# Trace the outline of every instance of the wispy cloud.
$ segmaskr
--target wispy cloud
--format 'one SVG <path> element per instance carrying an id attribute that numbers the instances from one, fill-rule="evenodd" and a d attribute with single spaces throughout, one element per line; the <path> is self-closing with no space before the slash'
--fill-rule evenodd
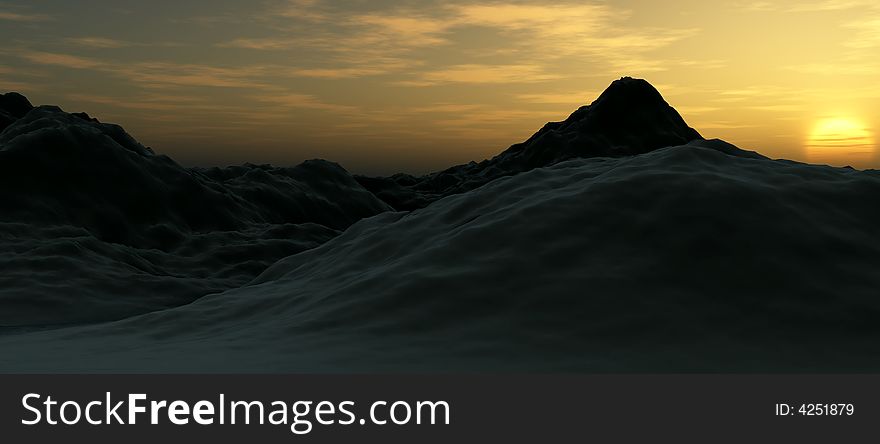
<path id="1" fill-rule="evenodd" d="M 106 65 L 102 62 L 88 58 L 73 55 L 38 51 L 27 51 L 20 54 L 23 58 L 37 64 L 61 66 L 66 68 L 83 69 L 99 68 Z"/>
<path id="2" fill-rule="evenodd" d="M 343 67 L 330 67 L 296 68 L 290 69 L 285 73 L 299 77 L 305 77 L 325 79 L 346 79 L 387 74 L 406 70 L 421 65 L 421 61 L 412 59 L 378 56 L 369 60 L 362 60 L 354 59 L 346 63 L 347 57 L 341 56 L 336 58 L 336 60 L 343 63 Z"/>
<path id="3" fill-rule="evenodd" d="M 713 106 L 679 106 L 675 108 L 682 115 L 686 117 L 692 115 L 698 115 L 710 113 L 722 110 L 722 108 Z"/>
<path id="4" fill-rule="evenodd" d="M 547 74 L 556 61 L 578 57 L 603 63 L 617 70 L 642 72 L 665 70 L 664 61 L 649 58 L 646 54 L 698 33 L 695 27 L 674 29 L 625 25 L 631 12 L 604 4 L 565 4 L 549 5 L 537 3 L 452 4 L 418 9 L 392 8 L 370 13 L 340 12 L 323 3 L 312 1 L 293 1 L 272 9 L 261 20 L 275 20 L 280 34 L 258 37 L 245 36 L 219 43 L 223 47 L 267 51 L 319 51 L 322 56 L 321 66 L 303 66 L 298 72 L 303 75 L 325 78 L 345 78 L 396 72 L 413 77 L 396 83 L 400 85 L 431 85 L 449 83 L 517 82 L 546 80 L 559 76 Z M 459 55 L 458 63 L 443 64 L 422 54 L 439 48 L 456 49 Z M 470 31 L 494 34 L 497 43 L 474 44 L 468 37 Z M 376 68 L 376 59 L 397 61 Z M 494 54 L 492 63 L 478 59 L 484 54 Z"/>
<path id="5" fill-rule="evenodd" d="M 756 126 L 752 125 L 728 121 L 702 121 L 696 126 L 702 129 L 724 129 L 728 130 L 733 129 L 742 129 L 753 128 Z"/>
<path id="6" fill-rule="evenodd" d="M 230 41 L 219 43 L 218 46 L 222 47 L 261 50 L 278 50 L 289 49 L 296 46 L 300 40 L 295 38 L 279 37 L 263 37 L 261 38 L 238 38 Z"/>
<path id="7" fill-rule="evenodd" d="M 822 1 L 810 2 L 796 5 L 788 9 L 793 12 L 820 12 L 842 10 L 865 6 L 871 6 L 876 4 L 875 2 L 863 0 L 826 0 Z"/>
<path id="8" fill-rule="evenodd" d="M 216 112 L 225 108 L 213 103 L 207 102 L 204 98 L 178 95 L 173 96 L 153 94 L 134 94 L 124 98 L 103 95 L 82 93 L 72 93 L 65 96 L 68 100 L 81 103 L 107 105 L 113 107 L 145 111 L 179 112 L 184 110 L 197 111 L 202 113 L 211 112 Z"/>
<path id="9" fill-rule="evenodd" d="M 410 108 L 405 111 L 408 113 L 460 113 L 483 109 L 484 105 L 469 103 L 470 104 L 454 103 L 437 103 L 428 105 Z"/>
<path id="10" fill-rule="evenodd" d="M 74 55 L 39 51 L 21 51 L 17 53 L 20 57 L 37 64 L 58 66 L 71 69 L 89 69 L 117 76 L 146 87 L 171 87 L 178 86 L 203 87 L 252 88 L 264 87 L 269 84 L 260 80 L 276 70 L 276 67 L 257 65 L 218 66 L 164 62 L 147 62 L 125 63 L 101 60 Z"/>
<path id="11" fill-rule="evenodd" d="M 573 91 L 571 92 L 553 92 L 525 94 L 519 94 L 515 97 L 520 101 L 535 104 L 550 104 L 579 105 L 590 102 L 599 96 L 599 92 L 595 91 L 584 92 L 582 91 Z"/>
<path id="12" fill-rule="evenodd" d="M 75 46 L 92 48 L 107 49 L 121 48 L 126 47 L 133 46 L 133 43 L 121 40 L 102 37 L 75 37 L 66 39 L 67 42 Z"/>
<path id="13" fill-rule="evenodd" d="M 841 49 L 831 58 L 810 61 L 805 63 L 790 65 L 785 68 L 793 71 L 808 74 L 828 76 L 875 76 L 880 74 L 880 64 L 877 57 L 877 50 L 880 46 L 880 8 L 873 6 L 861 11 L 861 18 L 842 23 L 839 26 L 846 31 L 845 36 L 841 43 Z"/>
<path id="14" fill-rule="evenodd" d="M 752 2 L 736 2 L 732 5 L 734 9 L 748 12 L 766 12 L 775 11 L 779 9 L 779 5 L 775 3 L 764 1 L 754 1 Z"/>
<path id="15" fill-rule="evenodd" d="M 445 44 L 449 41 L 442 37 L 454 25 L 454 21 L 429 16 L 415 15 L 400 15 L 368 14 L 354 17 L 349 24 L 365 28 L 369 31 L 357 34 L 359 44 L 368 45 L 391 45 L 403 48 L 414 48 Z"/>
<path id="16" fill-rule="evenodd" d="M 880 63 L 872 61 L 856 61 L 851 60 L 847 61 L 836 61 L 824 63 L 813 63 L 796 65 L 792 65 L 787 68 L 793 71 L 808 74 L 831 76 L 852 75 L 875 75 L 880 74 Z"/>
<path id="17" fill-rule="evenodd" d="M 46 21 L 53 20 L 51 16 L 40 14 L 34 14 L 20 13 L 0 10 L 0 20 L 6 21 L 23 22 L 35 22 Z"/>
<path id="18" fill-rule="evenodd" d="M 874 6 L 876 3 L 871 0 L 820 0 L 822 1 L 800 2 L 793 5 L 789 3 L 781 2 L 756 1 L 746 2 L 734 2 L 732 6 L 735 9 L 741 11 L 762 13 L 779 11 L 794 12 L 820 12 L 837 11 L 850 9 L 867 6 Z"/>
<path id="19" fill-rule="evenodd" d="M 217 66 L 163 62 L 144 62 L 131 65 L 115 65 L 106 71 L 125 77 L 130 80 L 143 86 L 156 87 L 169 87 L 178 86 L 201 87 L 240 88 L 260 88 L 268 85 L 264 78 L 272 71 L 271 67 L 259 65 Z"/>
<path id="20" fill-rule="evenodd" d="M 9 91 L 29 92 L 39 90 L 37 89 L 42 89 L 40 85 L 30 82 L 25 82 L 14 79 L 13 74 L 15 74 L 11 69 L 4 67 L 0 67 L 0 84 L 4 90 Z"/>
<path id="21" fill-rule="evenodd" d="M 328 111 L 339 113 L 354 113 L 359 111 L 358 107 L 348 105 L 327 103 L 313 95 L 307 94 L 288 93 L 284 94 L 273 94 L 252 96 L 256 101 L 271 104 L 276 107 L 285 108 L 294 108 Z"/>
<path id="22" fill-rule="evenodd" d="M 545 72 L 543 66 L 531 64 L 511 65 L 482 65 L 472 64 L 470 65 L 458 65 L 433 71 L 421 73 L 417 79 L 399 82 L 403 85 L 414 86 L 424 86 L 448 83 L 492 84 L 513 83 L 526 83 L 543 81 L 561 78 L 558 74 Z"/>
<path id="23" fill-rule="evenodd" d="M 866 17 L 860 20 L 847 23 L 845 26 L 856 31 L 857 35 L 852 39 L 847 42 L 848 46 L 855 48 L 862 49 L 880 47 L 880 12 L 875 15 Z"/>
<path id="24" fill-rule="evenodd" d="M 317 0 L 286 0 L 270 9 L 268 14 L 284 17 L 301 19 L 305 19 L 313 21 L 325 21 L 329 16 L 320 10 L 322 4 Z"/>

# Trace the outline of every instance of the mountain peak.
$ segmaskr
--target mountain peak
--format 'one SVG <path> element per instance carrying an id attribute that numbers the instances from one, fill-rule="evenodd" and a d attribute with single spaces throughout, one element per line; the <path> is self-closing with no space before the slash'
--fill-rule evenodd
<path id="1" fill-rule="evenodd" d="M 21 117 L 33 108 L 33 106 L 29 100 L 22 94 L 15 92 L 9 92 L 4 94 L 0 95 L 0 110 L 1 110 L 17 117 Z"/>
<path id="2" fill-rule="evenodd" d="M 22 117 L 30 111 L 33 107 L 29 100 L 24 96 L 16 92 L 8 92 L 10 93 L 0 94 L 0 132 L 17 120 Z"/>
<path id="3" fill-rule="evenodd" d="M 513 146 L 495 159 L 501 162 L 517 164 L 522 169 L 544 166 L 572 158 L 604 156 L 614 157 L 639 154 L 670 146 L 680 145 L 703 138 L 697 131 L 687 125 L 678 112 L 667 103 L 657 89 L 645 80 L 628 77 L 623 77 L 613 82 L 591 105 L 581 107 L 563 121 L 549 123 L 525 142 Z"/>
<path id="4" fill-rule="evenodd" d="M 602 94 L 589 105 L 581 106 L 563 121 L 549 122 L 524 142 L 516 144 L 489 160 L 452 167 L 421 178 L 405 177 L 394 177 L 387 179 L 361 179 L 361 183 L 399 210 L 419 208 L 437 197 L 464 192 L 498 178 L 576 158 L 633 156 L 666 147 L 684 145 L 696 140 L 703 140 L 702 136 L 687 124 L 677 111 L 665 101 L 659 91 L 646 80 L 629 77 L 623 77 L 612 82 Z M 723 151 L 733 155 L 751 156 L 743 151 L 724 147 Z"/>
<path id="5" fill-rule="evenodd" d="M 663 147 L 684 144 L 694 140 L 702 139 L 701 135 L 687 124 L 678 112 L 666 102 L 659 91 L 646 80 L 624 77 L 611 83 L 607 89 L 590 105 L 582 112 L 573 114 L 568 120 L 575 119 L 574 126 L 579 127 L 579 132 L 602 136 L 603 140 L 612 141 L 611 150 L 603 154 L 610 155 L 626 155 L 639 154 Z"/>
<path id="6" fill-rule="evenodd" d="M 612 82 L 607 88 L 596 100 L 592 106 L 624 106 L 628 107 L 657 105 L 666 103 L 659 91 L 646 80 L 629 77 L 623 77 Z"/>

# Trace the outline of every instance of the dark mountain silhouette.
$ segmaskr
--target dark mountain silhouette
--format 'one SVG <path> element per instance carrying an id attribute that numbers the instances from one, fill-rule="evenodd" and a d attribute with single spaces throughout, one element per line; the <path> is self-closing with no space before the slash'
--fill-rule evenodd
<path id="1" fill-rule="evenodd" d="M 13 255 L 0 258 L 0 266 L 7 272 L 0 280 L 7 290 L 0 293 L 0 305 L 16 306 L 0 318 L 0 327 L 108 320 L 187 303 L 202 296 L 244 284 L 278 259 L 322 244 L 358 220 L 391 210 L 419 209 L 442 197 L 474 189 L 495 179 L 579 157 L 628 156 L 700 138 L 646 81 L 624 78 L 614 82 L 595 102 L 576 111 L 565 121 L 548 124 L 527 141 L 513 146 L 490 160 L 458 166 L 419 178 L 403 174 L 382 178 L 353 177 L 338 164 L 316 159 L 291 168 L 249 164 L 222 168 L 186 168 L 140 144 L 120 126 L 103 122 L 85 113 L 67 113 L 55 106 L 34 106 L 19 93 L 0 95 L 0 116 L 5 126 L 0 135 L 0 235 Z M 739 157 L 750 154 L 719 141 L 703 143 Z M 64 279 L 66 284 L 56 284 L 52 279 Z M 69 297 L 72 287 L 80 297 Z"/>
<path id="2" fill-rule="evenodd" d="M 0 131 L 2 131 L 7 127 L 20 118 L 24 117 L 33 107 L 27 98 L 18 93 L 10 92 L 0 96 Z"/>
<path id="3" fill-rule="evenodd" d="M 704 140 L 646 81 L 626 78 L 614 82 L 597 100 L 492 158 L 419 177 L 401 174 L 385 178 L 352 177 L 340 165 L 312 160 L 290 169 L 255 164 L 221 168 L 186 168 L 138 143 L 119 126 L 103 123 L 84 113 L 68 114 L 55 107 L 32 107 L 22 95 L 4 94 L 1 114 L 10 122 L 0 135 L 0 331 L 0 371 L 473 371 L 866 371 L 880 370 L 880 305 L 875 294 L 880 286 L 879 173 L 774 160 L 718 140 Z"/>
<path id="4" fill-rule="evenodd" d="M 335 163 L 315 159 L 289 169 L 256 164 L 222 168 L 186 168 L 142 145 L 117 125 L 102 123 L 84 113 L 69 114 L 54 106 L 32 107 L 25 97 L 12 93 L 2 96 L 3 115 L 12 121 L 0 134 L 0 244 L 8 253 L 0 258 L 3 275 L 0 279 L 0 306 L 13 309 L 0 311 L 0 326 L 12 326 L 109 320 L 187 303 L 203 295 L 242 285 L 279 258 L 320 245 L 357 221 L 392 209 L 358 184 L 350 174 Z"/>
<path id="5" fill-rule="evenodd" d="M 682 145 L 695 140 L 703 139 L 697 131 L 688 126 L 675 109 L 670 106 L 656 89 L 645 80 L 625 77 L 613 82 L 592 104 L 581 107 L 563 121 L 549 123 L 523 143 L 515 144 L 492 159 L 457 166 L 421 177 L 401 174 L 386 178 L 358 177 L 360 183 L 398 210 L 410 210 L 423 207 L 438 198 L 471 190 L 497 178 L 511 175 L 575 158 L 631 156 L 670 146 Z M 733 148 L 727 154 L 739 156 L 756 156 L 757 154 Z"/>
<path id="6" fill-rule="evenodd" d="M 41 106 L 31 110 L 0 133 L 0 210 L 3 220 L 43 224 L 63 224 L 86 228 L 99 239 L 129 245 L 166 249 L 175 247 L 170 236 L 155 235 L 159 231 L 197 232 L 240 229 L 255 223 L 317 223 L 333 229 L 343 229 L 361 218 L 387 211 L 389 207 L 365 190 L 339 165 L 321 160 L 309 161 L 292 168 L 250 165 L 220 169 L 188 169 L 140 144 L 118 126 L 99 122 L 83 114 L 68 114 L 56 107 Z"/>

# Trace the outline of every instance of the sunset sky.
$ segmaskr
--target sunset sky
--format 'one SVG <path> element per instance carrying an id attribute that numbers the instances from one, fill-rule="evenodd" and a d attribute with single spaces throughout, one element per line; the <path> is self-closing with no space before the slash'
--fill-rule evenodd
<path id="1" fill-rule="evenodd" d="M 880 132 L 880 4 L 875 0 L 766 1 L 630 0 L 600 2 L 371 0 L 155 1 L 98 0 L 0 0 L 0 91 L 17 90 L 37 104 L 58 104 L 68 111 L 86 111 L 104 121 L 119 123 L 143 143 L 188 165 L 218 165 L 243 162 L 293 164 L 314 156 L 334 160 L 356 173 L 424 172 L 491 156 L 529 136 L 548 121 L 561 120 L 579 106 L 591 102 L 611 81 L 625 75 L 646 78 L 705 138 L 717 137 L 773 157 L 869 168 L 880 168 L 877 140 Z"/>

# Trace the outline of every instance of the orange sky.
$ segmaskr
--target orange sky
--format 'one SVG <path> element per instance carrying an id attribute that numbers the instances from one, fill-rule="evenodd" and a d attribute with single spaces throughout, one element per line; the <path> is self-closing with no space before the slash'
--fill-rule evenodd
<path id="1" fill-rule="evenodd" d="M 880 9 L 874 1 L 836 0 L 759 2 L 686 0 L 662 2 L 642 0 L 567 3 L 389 0 L 368 2 L 316 0 L 154 2 L 45 0 L 0 2 L 0 34 L 6 43 L 0 53 L 0 89 L 22 91 L 35 103 L 58 104 L 70 111 L 84 111 L 126 127 L 138 140 L 189 165 L 250 162 L 290 164 L 315 156 L 337 161 L 353 171 L 371 173 L 424 172 L 490 156 L 527 137 L 547 121 L 563 119 L 577 107 L 590 102 L 614 79 L 626 75 L 649 79 L 698 131 L 771 156 L 865 168 L 880 166 L 876 148 L 880 111 Z"/>

